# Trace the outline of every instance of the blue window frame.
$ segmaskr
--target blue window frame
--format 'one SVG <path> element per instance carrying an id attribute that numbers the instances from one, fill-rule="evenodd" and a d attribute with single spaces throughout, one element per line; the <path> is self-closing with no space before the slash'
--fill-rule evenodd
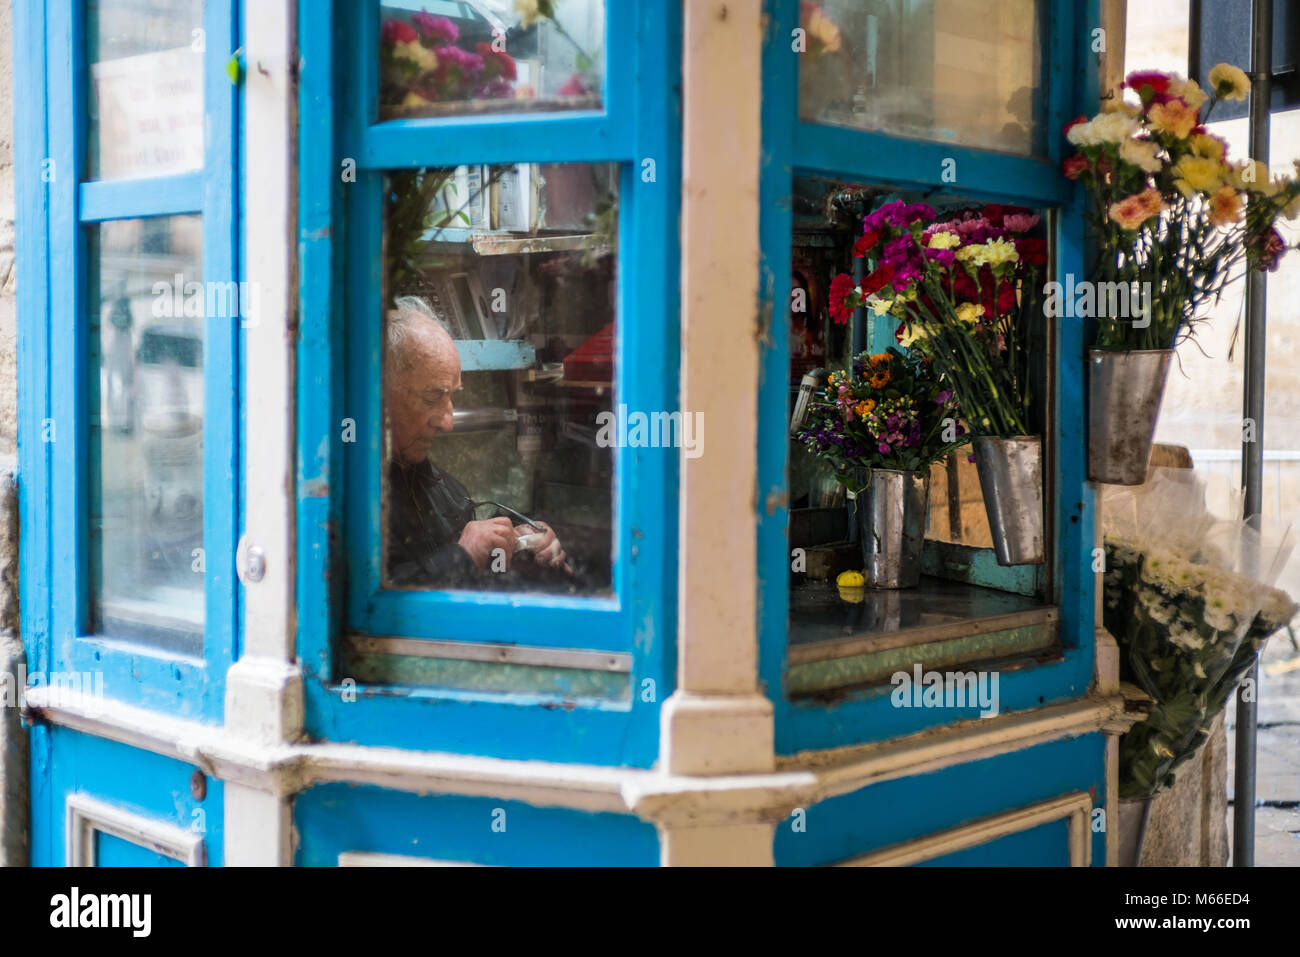
<path id="1" fill-rule="evenodd" d="M 299 646 L 307 677 L 307 727 L 317 737 L 457 751 L 649 766 L 657 755 L 657 703 L 670 693 L 675 661 L 676 456 L 667 449 L 619 449 L 615 451 L 614 571 L 611 595 L 593 599 L 521 594 L 384 590 L 381 586 L 381 261 L 383 176 L 387 170 L 501 163 L 619 163 L 616 396 L 631 409 L 673 410 L 677 403 L 677 217 L 680 190 L 679 13 L 672 4 L 607 2 L 603 106 L 596 110 L 377 121 L 379 3 L 304 2 L 299 4 L 302 55 L 300 157 L 301 315 L 299 352 Z M 355 634 L 630 654 L 629 692 L 617 700 L 564 693 L 354 684 L 341 669 L 340 643 Z M 357 442 L 343 442 L 343 419 L 355 422 Z"/>
<path id="2" fill-rule="evenodd" d="M 1063 143 L 1059 133 L 1069 116 L 1096 108 L 1097 61 L 1085 55 L 1100 17 L 1097 0 L 1048 0 L 1041 77 L 1046 89 L 1037 121 L 1046 128 L 1046 155 L 1037 159 L 800 120 L 797 57 L 790 40 L 800 22 L 799 0 L 767 0 L 762 117 L 764 168 L 760 187 L 762 284 L 770 314 L 779 315 L 788 300 L 793 216 L 789 201 L 795 176 L 804 174 L 958 194 L 964 197 L 1051 209 L 1057 275 L 1082 273 L 1083 234 L 1080 199 L 1058 171 Z M 1090 688 L 1093 670 L 1093 494 L 1086 480 L 1083 384 L 1084 328 L 1062 322 L 1055 330 L 1055 360 L 1045 475 L 1054 478 L 1056 487 L 1045 489 L 1055 546 L 1048 598 L 1060 609 L 1061 660 L 1000 674 L 1001 711 L 1017 711 L 1082 695 Z M 759 514 L 758 549 L 760 674 L 776 707 L 776 749 L 781 754 L 889 738 L 955 719 L 953 710 L 896 709 L 879 689 L 845 695 L 831 707 L 808 701 L 791 701 L 785 687 L 789 561 L 787 538 L 788 507 Z M 788 440 L 779 424 L 788 420 L 789 347 L 785 336 L 764 338 L 760 387 L 758 501 L 786 501 Z M 956 160 L 957 182 L 944 180 L 945 160 Z M 955 717 L 977 717 L 975 707 Z"/>
<path id="3" fill-rule="evenodd" d="M 34 93 L 21 99 L 20 225 L 23 230 L 19 381 L 19 453 L 22 482 L 22 616 L 31 669 L 47 672 L 102 672 L 105 697 L 211 722 L 221 718 L 224 673 L 235 655 L 238 619 L 234 553 L 238 515 L 238 318 L 208 319 L 202 335 L 202 547 L 204 631 L 201 654 L 164 651 L 94 633 L 92 626 L 92 481 L 96 468 L 93 419 L 99 369 L 94 365 L 90 329 L 92 234 L 105 224 L 170 217 L 201 216 L 201 278 L 224 283 L 237 280 L 236 187 L 236 88 L 226 76 L 225 63 L 238 44 L 235 0 L 207 0 L 192 40 L 202 62 L 204 142 L 200 169 L 164 175 L 102 180 L 88 179 L 88 123 L 87 2 L 16 5 L 16 37 L 25 53 L 16 65 L 16 84 Z"/>

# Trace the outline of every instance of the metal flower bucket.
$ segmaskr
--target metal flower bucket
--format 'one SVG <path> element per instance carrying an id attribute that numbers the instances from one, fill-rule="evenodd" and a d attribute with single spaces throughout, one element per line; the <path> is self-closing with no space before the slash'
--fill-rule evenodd
<path id="1" fill-rule="evenodd" d="M 1089 350 L 1089 447 L 1088 478 L 1094 482 L 1130 486 L 1143 484 L 1146 479 L 1152 443 L 1173 350 L 1144 350 L 1122 351 Z"/>
<path id="2" fill-rule="evenodd" d="M 881 469 L 859 470 L 857 478 L 865 486 L 857 493 L 854 504 L 866 586 L 880 588 L 905 588 L 918 586 L 921 573 L 921 555 L 926 531 L 929 491 L 929 473 Z"/>
<path id="3" fill-rule="evenodd" d="M 1011 438 L 977 437 L 973 439 L 974 454 L 997 561 L 1001 565 L 1041 564 L 1045 561 L 1042 462 L 1042 444 L 1040 436 L 1016 436 Z"/>

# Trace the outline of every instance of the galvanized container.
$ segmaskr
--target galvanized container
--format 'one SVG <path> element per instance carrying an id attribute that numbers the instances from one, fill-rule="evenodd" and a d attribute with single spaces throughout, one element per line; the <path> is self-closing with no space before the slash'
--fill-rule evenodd
<path id="1" fill-rule="evenodd" d="M 1042 444 L 1040 436 L 1016 436 L 1011 438 L 977 437 L 973 439 L 973 449 L 997 561 L 1001 565 L 1041 564 L 1045 561 L 1042 462 Z"/>
<path id="2" fill-rule="evenodd" d="M 858 480 L 866 485 L 855 497 L 854 507 L 863 559 L 863 572 L 867 586 L 879 588 L 904 588 L 918 586 L 921 573 L 921 554 L 925 538 L 929 490 L 929 473 L 881 469 L 858 471 Z"/>
<path id="3" fill-rule="evenodd" d="M 1089 354 L 1089 449 L 1088 478 L 1095 482 L 1127 486 L 1144 484 L 1146 478 L 1152 443 L 1173 350 L 1143 350 L 1121 351 L 1091 350 Z"/>

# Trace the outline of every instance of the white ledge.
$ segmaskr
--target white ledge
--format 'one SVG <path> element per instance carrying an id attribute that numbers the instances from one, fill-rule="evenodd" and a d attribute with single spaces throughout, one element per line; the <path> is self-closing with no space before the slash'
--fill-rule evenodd
<path id="1" fill-rule="evenodd" d="M 667 827 L 781 820 L 795 809 L 887 780 L 924 773 L 1087 733 L 1123 731 L 1139 718 L 1127 712 L 1124 695 L 1092 696 L 1063 704 L 952 725 L 882 742 L 780 758 L 775 772 L 697 776 L 642 769 L 507 759 L 336 743 L 284 743 L 268 745 L 236 735 L 222 727 L 179 719 L 109 700 L 97 700 L 89 710 L 77 702 L 58 701 L 49 688 L 35 687 L 26 691 L 27 717 L 170 757 L 199 767 L 205 774 L 285 797 L 324 783 L 368 784 L 415 794 L 452 794 L 520 801 L 536 806 L 631 814 Z"/>

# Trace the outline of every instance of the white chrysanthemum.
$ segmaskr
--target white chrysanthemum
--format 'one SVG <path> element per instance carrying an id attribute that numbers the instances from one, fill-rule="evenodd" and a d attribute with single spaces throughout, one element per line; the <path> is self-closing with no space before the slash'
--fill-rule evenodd
<path id="1" fill-rule="evenodd" d="M 1185 628 L 1177 624 L 1169 630 L 1169 638 L 1172 643 L 1186 651 L 1196 651 L 1202 649 L 1205 645 L 1205 640 L 1194 630 Z"/>
<path id="2" fill-rule="evenodd" d="M 1221 596 L 1207 596 L 1204 611 L 1204 619 L 1207 625 L 1219 632 L 1232 632 L 1236 627 L 1228 604 Z"/>
<path id="3" fill-rule="evenodd" d="M 1156 601 L 1147 606 L 1148 613 L 1154 621 L 1162 625 L 1166 625 L 1170 623 L 1174 616 L 1174 610 L 1172 606 Z"/>
<path id="4" fill-rule="evenodd" d="M 1300 608 L 1285 591 L 1274 588 L 1267 588 L 1264 593 L 1259 614 L 1268 622 L 1279 628 L 1283 627 L 1290 622 Z"/>
<path id="5" fill-rule="evenodd" d="M 1072 127 L 1067 135 L 1067 139 L 1074 145 L 1079 147 L 1100 145 L 1106 143 L 1121 143 L 1134 135 L 1140 126 L 1138 119 L 1124 112 L 1101 113 L 1089 121 Z"/>

